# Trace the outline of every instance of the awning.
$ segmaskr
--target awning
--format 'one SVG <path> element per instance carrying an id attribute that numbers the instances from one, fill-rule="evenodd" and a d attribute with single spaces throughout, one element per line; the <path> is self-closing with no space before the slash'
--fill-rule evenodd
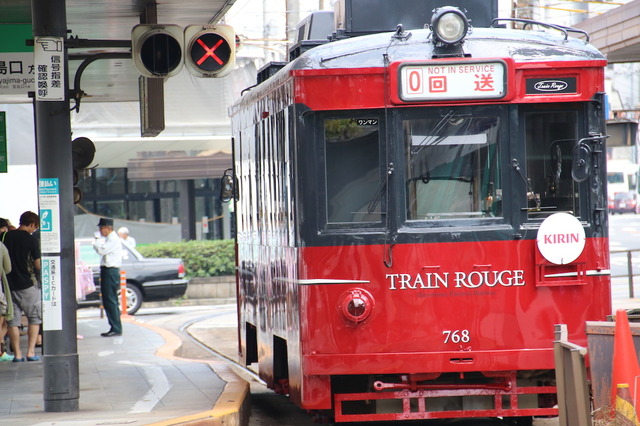
<path id="1" fill-rule="evenodd" d="M 128 173 L 129 180 L 183 180 L 213 178 L 221 178 L 225 170 L 232 167 L 232 157 L 230 153 L 218 152 L 212 155 L 188 157 L 187 156 L 175 157 L 147 158 L 136 158 L 131 160 L 127 163 Z"/>

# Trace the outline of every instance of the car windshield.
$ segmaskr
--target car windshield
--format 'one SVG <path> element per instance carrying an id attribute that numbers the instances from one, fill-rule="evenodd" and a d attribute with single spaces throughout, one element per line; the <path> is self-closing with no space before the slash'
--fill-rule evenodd
<path id="1" fill-rule="evenodd" d="M 93 239 L 76 239 L 76 259 L 85 265 L 90 266 L 96 266 L 100 265 L 100 257 L 92 247 Z M 122 244 L 123 250 L 123 260 L 138 261 L 144 259 L 144 256 L 138 252 L 135 248 L 128 247 L 126 244 Z"/>
<path id="2" fill-rule="evenodd" d="M 142 260 L 144 257 L 143 255 L 139 253 L 136 249 L 129 246 L 123 243 L 122 245 L 123 249 L 123 259 L 133 259 L 134 258 L 138 260 Z"/>
<path id="3" fill-rule="evenodd" d="M 607 179 L 608 183 L 612 184 L 619 183 L 624 183 L 624 176 L 622 172 L 608 172 Z"/>

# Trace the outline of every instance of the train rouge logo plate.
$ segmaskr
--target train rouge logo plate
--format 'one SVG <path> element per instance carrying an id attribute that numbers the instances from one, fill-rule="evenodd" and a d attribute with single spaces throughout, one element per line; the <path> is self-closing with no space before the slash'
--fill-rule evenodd
<path id="1" fill-rule="evenodd" d="M 554 94 L 577 93 L 577 81 L 575 77 L 567 77 L 563 78 L 526 78 L 526 94 Z"/>
<path id="2" fill-rule="evenodd" d="M 583 251 L 585 246 L 585 233 L 581 223 L 577 218 L 570 214 L 566 213 L 555 213 L 547 218 L 543 221 L 538 232 L 537 241 L 537 247 L 544 258 L 553 264 L 562 265 L 570 263 L 577 259 Z"/>

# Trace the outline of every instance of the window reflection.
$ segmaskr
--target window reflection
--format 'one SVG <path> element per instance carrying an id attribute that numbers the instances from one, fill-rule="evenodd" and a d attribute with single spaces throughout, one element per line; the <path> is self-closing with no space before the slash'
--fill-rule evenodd
<path id="1" fill-rule="evenodd" d="M 125 193 L 125 168 L 99 168 L 95 169 L 94 182 L 96 194 L 99 195 L 115 194 L 120 193 Z"/>
<path id="2" fill-rule="evenodd" d="M 379 132 L 377 119 L 329 119 L 324 121 L 324 129 L 326 161 L 327 222 L 332 223 L 359 222 L 381 222 L 381 209 L 382 203 L 377 199 L 383 195 L 378 190 L 381 184 L 379 149 Z"/>
<path id="3" fill-rule="evenodd" d="M 126 168 L 83 169 L 77 185 L 83 193 L 83 198 L 80 205 L 76 206 L 75 214 L 91 213 L 102 216 L 138 221 L 173 223 L 181 216 L 180 191 L 180 181 L 174 180 L 128 180 Z M 221 205 L 218 199 L 219 189 L 219 179 L 195 179 L 195 220 L 200 221 L 202 217 L 216 218 L 222 214 Z M 219 238 L 222 232 L 221 219 L 212 222 L 208 236 L 212 239 Z"/>

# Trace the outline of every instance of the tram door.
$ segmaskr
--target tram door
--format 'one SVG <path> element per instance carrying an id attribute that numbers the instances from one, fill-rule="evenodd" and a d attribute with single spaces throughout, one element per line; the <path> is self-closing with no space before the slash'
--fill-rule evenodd
<path id="1" fill-rule="evenodd" d="M 528 192 L 529 206 L 534 208 L 537 201 L 541 210 L 533 209 L 528 213 L 530 218 L 541 217 L 558 212 L 568 212 L 580 218 L 579 189 L 578 184 L 573 180 L 571 170 L 574 147 L 578 144 L 579 123 L 578 119 L 579 115 L 574 104 L 564 107 L 560 106 L 558 110 L 549 111 L 547 104 L 544 111 L 527 111 L 524 115 L 525 139 L 526 147 Z"/>

